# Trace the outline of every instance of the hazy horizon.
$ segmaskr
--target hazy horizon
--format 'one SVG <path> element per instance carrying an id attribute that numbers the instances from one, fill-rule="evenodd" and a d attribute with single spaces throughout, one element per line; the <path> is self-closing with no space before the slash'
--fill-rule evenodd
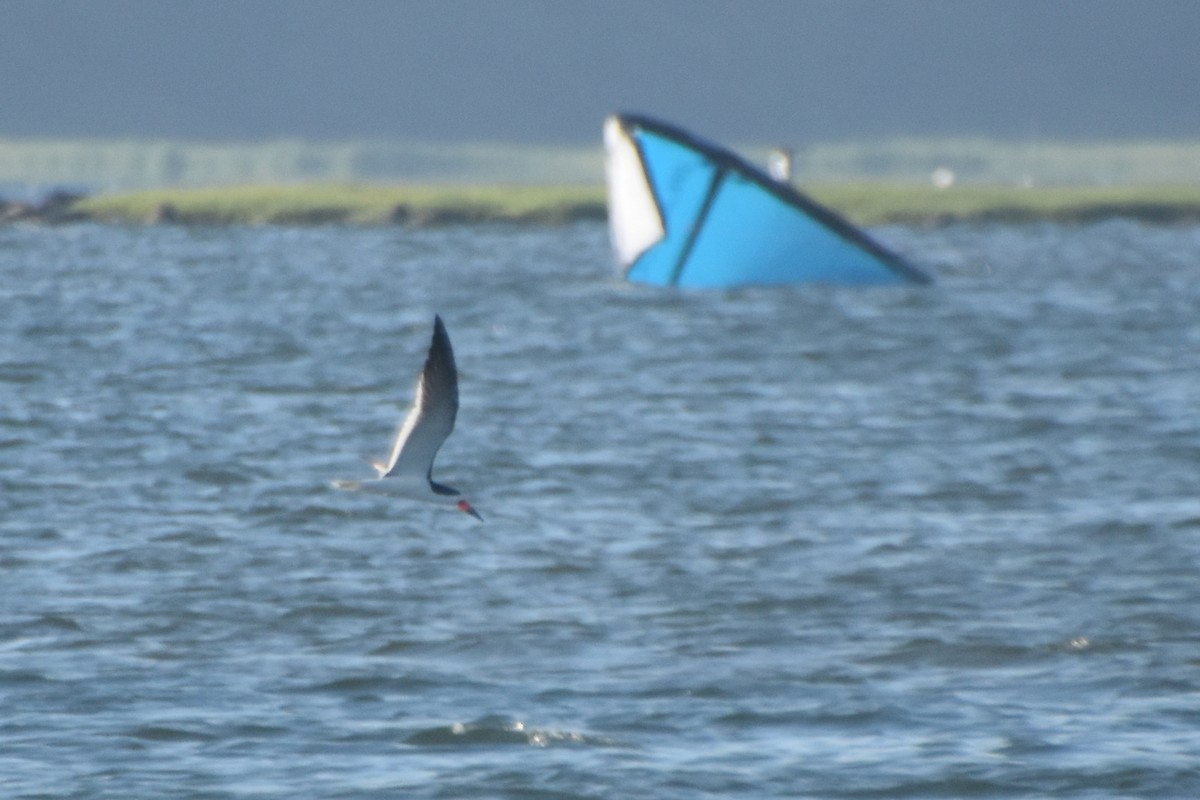
<path id="1" fill-rule="evenodd" d="M 985 137 L 1017 141 L 1200 138 L 1200 111 L 1191 86 L 1200 69 L 1200 53 L 1191 41 L 1200 24 L 1200 4 L 1184 0 L 982 0 L 965 4 L 951 0 L 799 0 L 603 2 L 423 0 L 395 3 L 378 0 L 231 0 L 156 2 L 152 0 L 6 0 L 0 38 L 0 137 L 165 139 L 194 141 L 383 140 L 578 145 L 596 143 L 604 116 L 627 109 L 658 116 L 726 143 L 792 143 L 905 138 Z"/>

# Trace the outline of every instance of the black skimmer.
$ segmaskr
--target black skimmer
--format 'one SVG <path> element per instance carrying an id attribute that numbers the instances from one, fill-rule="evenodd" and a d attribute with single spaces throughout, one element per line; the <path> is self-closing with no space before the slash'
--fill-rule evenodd
<path id="1" fill-rule="evenodd" d="M 416 389 L 414 401 L 394 440 L 388 460 L 371 462 L 378 473 L 377 480 L 388 482 L 387 493 L 442 504 L 453 504 L 457 509 L 482 521 L 482 517 L 458 489 L 439 483 L 432 478 L 432 466 L 440 447 L 453 430 L 459 403 L 456 366 L 450 340 L 440 316 L 435 315 L 433 335 L 427 357 Z M 336 488 L 357 489 L 363 485 L 356 481 L 333 481 Z"/>

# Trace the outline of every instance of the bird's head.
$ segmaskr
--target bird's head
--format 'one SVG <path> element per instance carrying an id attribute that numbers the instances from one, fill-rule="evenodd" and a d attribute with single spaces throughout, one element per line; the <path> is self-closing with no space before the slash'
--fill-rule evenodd
<path id="1" fill-rule="evenodd" d="M 428 489 L 432 491 L 432 495 L 425 494 L 426 499 L 432 499 L 436 497 L 453 503 L 457 509 L 481 521 L 484 520 L 458 488 L 438 483 L 427 476 Z"/>
<path id="2" fill-rule="evenodd" d="M 456 507 L 461 511 L 469 515 L 482 522 L 483 520 L 482 516 L 478 513 L 467 499 L 460 497 L 456 502 Z"/>

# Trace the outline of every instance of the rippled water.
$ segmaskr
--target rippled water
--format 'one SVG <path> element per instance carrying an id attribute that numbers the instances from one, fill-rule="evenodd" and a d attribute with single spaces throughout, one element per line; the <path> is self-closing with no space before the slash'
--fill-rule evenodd
<path id="1" fill-rule="evenodd" d="M 603 227 L 400 229 L 0 228 L 0 795 L 13 798 L 378 797 L 1193 797 L 1200 794 L 1200 438 L 1200 230 L 1112 222 L 1084 227 L 958 227 L 877 232 L 940 277 L 935 287 L 879 291 L 825 287 L 683 294 L 614 281 Z M 458 428 L 439 457 L 438 476 L 469 491 L 487 522 L 393 498 L 333 491 L 329 479 L 370 475 L 364 458 L 385 452 L 425 353 L 433 311 L 443 314 L 458 354 L 463 399 Z"/>

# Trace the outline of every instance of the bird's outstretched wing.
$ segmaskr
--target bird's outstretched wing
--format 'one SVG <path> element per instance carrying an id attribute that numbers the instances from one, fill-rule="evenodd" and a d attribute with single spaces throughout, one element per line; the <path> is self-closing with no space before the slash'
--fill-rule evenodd
<path id="1" fill-rule="evenodd" d="M 450 340 L 440 316 L 435 316 L 432 340 L 416 391 L 414 401 L 395 438 L 388 461 L 384 464 L 375 465 L 381 477 L 412 474 L 429 477 L 434 459 L 443 442 L 453 430 L 459 404 L 456 366 Z"/>

